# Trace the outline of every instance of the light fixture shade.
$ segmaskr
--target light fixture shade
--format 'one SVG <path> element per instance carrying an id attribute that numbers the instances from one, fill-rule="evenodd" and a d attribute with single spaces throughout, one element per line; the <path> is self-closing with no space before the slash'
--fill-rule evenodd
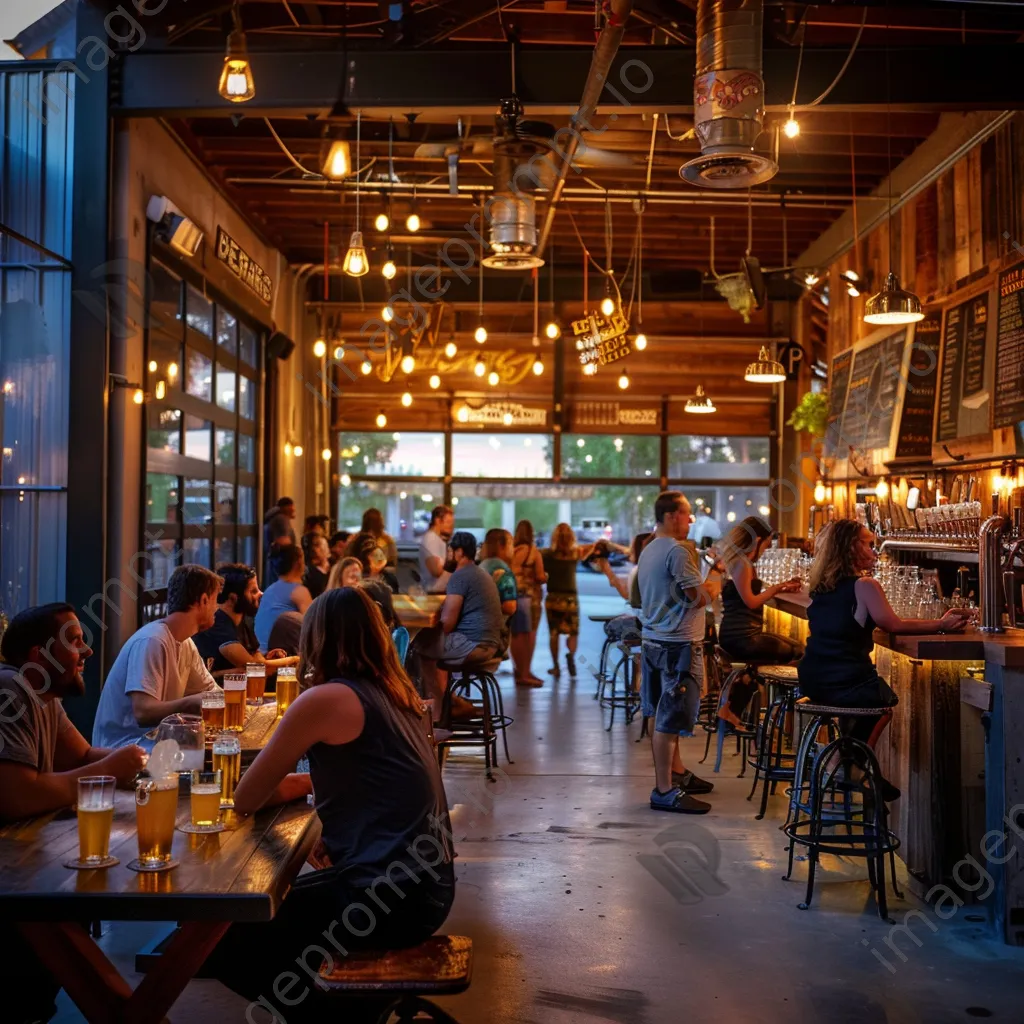
<path id="1" fill-rule="evenodd" d="M 358 277 L 365 275 L 369 269 L 369 264 L 361 230 L 355 230 L 351 235 L 349 247 L 344 258 L 343 271 L 347 276 Z"/>
<path id="2" fill-rule="evenodd" d="M 334 140 L 331 145 L 323 167 L 323 172 L 326 177 L 333 180 L 340 180 L 352 174 L 352 167 L 350 146 L 347 140 Z"/>
<path id="3" fill-rule="evenodd" d="M 922 320 L 924 316 L 919 298 L 913 293 L 902 289 L 897 275 L 891 271 L 887 275 L 883 289 L 868 298 L 863 319 L 866 323 L 885 325 L 895 325 L 912 323 Z"/>
<path id="4" fill-rule="evenodd" d="M 716 412 L 716 408 L 711 399 L 705 395 L 702 385 L 698 384 L 694 396 L 687 400 L 685 407 L 685 412 L 696 414 L 708 414 Z"/>
<path id="5" fill-rule="evenodd" d="M 226 52 L 218 86 L 218 90 L 222 98 L 234 103 L 246 102 L 255 98 L 255 86 L 247 51 L 247 47 L 244 33 L 239 28 L 229 33 Z"/>
<path id="6" fill-rule="evenodd" d="M 785 370 L 781 363 L 771 357 L 766 346 L 762 346 L 757 360 L 747 366 L 744 376 L 745 381 L 757 383 L 783 383 L 787 378 Z"/>

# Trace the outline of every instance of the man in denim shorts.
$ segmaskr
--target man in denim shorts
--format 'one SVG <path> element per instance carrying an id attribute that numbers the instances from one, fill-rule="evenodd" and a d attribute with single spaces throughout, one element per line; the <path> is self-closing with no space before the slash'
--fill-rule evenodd
<path id="1" fill-rule="evenodd" d="M 722 588 L 720 574 L 713 569 L 704 582 L 693 550 L 680 542 L 686 538 L 690 523 L 690 504 L 680 491 L 668 491 L 660 494 L 655 505 L 656 530 L 639 558 L 637 575 L 642 604 L 642 714 L 655 719 L 652 740 L 656 779 L 650 802 L 653 809 L 684 813 L 707 813 L 711 805 L 692 796 L 710 792 L 714 786 L 686 769 L 678 752 L 679 736 L 692 736 L 699 709 L 704 677 L 703 644 L 705 629 L 705 610 Z"/>

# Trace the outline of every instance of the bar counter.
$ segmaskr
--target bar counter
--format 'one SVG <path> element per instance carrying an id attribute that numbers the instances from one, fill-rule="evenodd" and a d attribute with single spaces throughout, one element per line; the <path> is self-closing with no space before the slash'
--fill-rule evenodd
<path id="1" fill-rule="evenodd" d="M 1016 629 L 1000 634 L 969 632 L 927 635 L 895 635 L 875 630 L 874 665 L 900 698 L 890 725 L 879 742 L 877 751 L 883 771 L 902 791 L 902 798 L 892 805 L 893 826 L 902 843 L 900 851 L 916 891 L 923 898 L 937 886 L 947 886 L 967 904 L 977 900 L 987 890 L 967 856 L 989 873 L 996 883 L 983 908 L 1007 943 L 1024 945 L 1024 687 L 1024 630 Z M 776 596 L 765 607 L 765 630 L 807 643 L 809 595 L 801 593 Z M 984 836 L 993 829 L 1010 837 L 989 856 Z"/>

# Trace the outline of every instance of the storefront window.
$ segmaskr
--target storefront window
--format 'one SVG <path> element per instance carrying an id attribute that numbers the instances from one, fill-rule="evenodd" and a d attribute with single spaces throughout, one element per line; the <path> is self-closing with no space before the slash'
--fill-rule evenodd
<path id="1" fill-rule="evenodd" d="M 550 478 L 553 472 L 552 465 L 553 443 L 550 435 L 538 434 L 475 434 L 455 433 L 452 438 L 452 474 L 457 477 L 536 479 Z"/>
<path id="2" fill-rule="evenodd" d="M 235 467 L 235 430 L 218 428 L 215 433 L 215 441 L 216 465 L 224 467 Z"/>
<path id="3" fill-rule="evenodd" d="M 377 433 L 343 434 L 339 436 L 339 451 L 342 471 L 354 475 L 370 476 L 439 477 L 444 476 L 444 435 L 439 433 L 381 432 Z"/>
<path id="4" fill-rule="evenodd" d="M 150 424 L 148 432 L 148 446 L 150 450 L 172 453 L 179 453 L 181 449 L 181 411 L 176 409 L 161 409 L 150 405 L 147 412 Z"/>
<path id="5" fill-rule="evenodd" d="M 173 475 L 154 473 L 147 473 L 146 482 L 147 521 L 151 523 L 174 523 L 178 521 L 179 492 L 179 478 Z"/>
<path id="6" fill-rule="evenodd" d="M 242 361 L 253 367 L 257 367 L 258 345 L 258 341 L 256 333 L 247 325 L 243 323 L 239 325 L 239 356 Z"/>
<path id="7" fill-rule="evenodd" d="M 235 411 L 236 375 L 234 369 L 225 368 L 222 364 L 218 363 L 216 374 L 216 404 L 227 411 Z"/>
<path id="8" fill-rule="evenodd" d="M 238 467 L 240 471 L 255 472 L 255 456 L 256 446 L 254 437 L 244 434 L 239 434 L 238 439 Z"/>
<path id="9" fill-rule="evenodd" d="M 207 338 L 213 338 L 213 304 L 197 290 L 190 285 L 187 289 L 186 306 L 186 321 L 188 326 Z"/>
<path id="10" fill-rule="evenodd" d="M 212 426 L 210 422 L 188 414 L 185 418 L 185 456 L 209 463 L 211 456 L 211 430 Z"/>
<path id="11" fill-rule="evenodd" d="M 256 413 L 256 398 L 255 383 L 244 376 L 240 375 L 238 379 L 238 403 L 240 415 L 245 418 L 251 420 L 255 419 Z"/>
<path id="12" fill-rule="evenodd" d="M 681 479 L 769 479 L 770 439 L 757 437 L 728 437 L 689 435 L 678 435 L 669 437 L 669 476 Z"/>
<path id="13" fill-rule="evenodd" d="M 656 436 L 620 435 L 587 435 L 565 434 L 562 441 L 562 477 L 626 478 L 659 478 L 660 438 Z"/>
<path id="14" fill-rule="evenodd" d="M 237 320 L 225 307 L 217 305 L 217 343 L 222 348 L 233 355 L 237 352 L 238 326 Z"/>

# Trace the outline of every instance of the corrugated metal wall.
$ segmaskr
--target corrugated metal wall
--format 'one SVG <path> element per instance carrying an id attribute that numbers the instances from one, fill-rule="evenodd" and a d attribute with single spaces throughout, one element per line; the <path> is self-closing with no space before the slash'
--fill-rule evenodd
<path id="1" fill-rule="evenodd" d="M 9 615 L 29 605 L 62 598 L 65 591 L 68 461 L 69 349 L 71 306 L 71 234 L 75 71 L 57 70 L 52 63 L 0 65 L 0 227 L 0 272 L 0 443 L 0 611 Z M 12 231 L 32 241 L 47 252 L 19 241 Z M 77 438 L 75 444 L 88 444 L 88 438 Z"/>

